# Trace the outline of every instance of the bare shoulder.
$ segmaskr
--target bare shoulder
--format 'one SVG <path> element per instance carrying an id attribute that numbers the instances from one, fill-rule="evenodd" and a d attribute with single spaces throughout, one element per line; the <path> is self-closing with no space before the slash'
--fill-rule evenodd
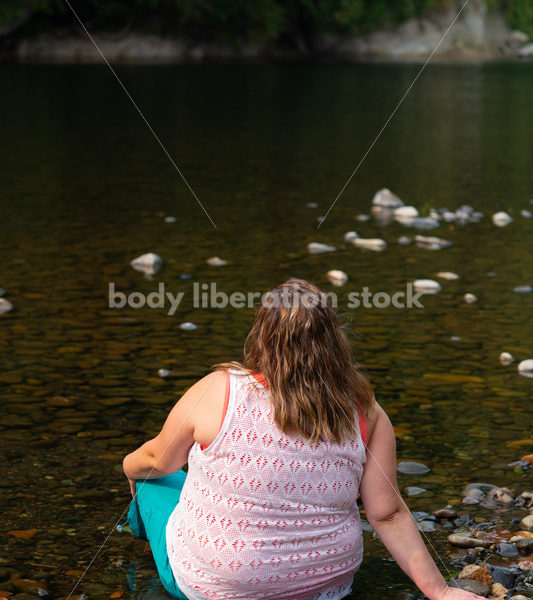
<path id="1" fill-rule="evenodd" d="M 222 419 L 227 376 L 227 371 L 214 371 L 201 379 L 190 388 L 179 402 L 185 401 L 190 411 L 190 417 L 194 432 L 193 435 L 196 442 L 203 445 L 207 445 L 211 443 L 217 435 Z"/>
<path id="2" fill-rule="evenodd" d="M 383 424 L 385 423 L 390 424 L 390 420 L 388 416 L 382 406 L 378 403 L 376 399 L 374 398 L 373 404 L 369 407 L 367 417 L 367 439 L 370 440 L 373 432 L 377 429 L 378 423 Z"/>

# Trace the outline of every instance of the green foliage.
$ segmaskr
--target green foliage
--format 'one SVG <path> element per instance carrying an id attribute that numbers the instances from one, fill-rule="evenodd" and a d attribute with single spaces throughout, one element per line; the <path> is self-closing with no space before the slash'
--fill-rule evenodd
<path id="1" fill-rule="evenodd" d="M 533 0 L 506 0 L 500 2 L 507 17 L 512 26 L 526 33 L 531 37 L 533 37 Z"/>
<path id="2" fill-rule="evenodd" d="M 128 24 L 139 29 L 155 28 L 164 33 L 179 33 L 204 39 L 225 38 L 237 43 L 257 36 L 271 40 L 303 44 L 311 48 L 322 33 L 365 33 L 383 25 L 397 24 L 442 4 L 443 0 L 69 0 L 86 25 L 94 29 L 114 31 Z M 42 29 L 65 25 L 72 25 L 72 16 L 64 0 L 0 0 L 0 27 L 15 20 L 29 8 Z M 487 0 L 489 6 L 503 9 L 513 26 L 533 35 L 533 0 Z"/>

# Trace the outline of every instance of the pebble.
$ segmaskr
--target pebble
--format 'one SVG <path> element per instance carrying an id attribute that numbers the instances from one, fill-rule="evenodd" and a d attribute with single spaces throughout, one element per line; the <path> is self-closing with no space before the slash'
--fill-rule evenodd
<path id="1" fill-rule="evenodd" d="M 316 202 L 307 202 L 306 205 L 307 208 L 311 208 L 313 209 L 318 208 L 318 203 Z"/>
<path id="2" fill-rule="evenodd" d="M 528 285 L 520 285 L 522 286 L 517 286 L 512 290 L 516 293 L 530 293 L 533 291 L 533 287 Z"/>
<path id="3" fill-rule="evenodd" d="M 431 217 L 417 217 L 411 220 L 396 219 L 404 224 L 407 224 L 413 227 L 420 229 L 434 229 L 440 225 L 439 221 Z"/>
<path id="4" fill-rule="evenodd" d="M 216 267 L 223 266 L 227 264 L 227 261 L 217 256 L 215 256 L 207 259 L 206 261 L 209 266 Z"/>
<path id="5" fill-rule="evenodd" d="M 435 236 L 431 236 L 415 235 L 415 243 L 420 246 L 429 249 L 435 250 L 451 246 L 452 244 L 447 240 Z"/>
<path id="6" fill-rule="evenodd" d="M 355 218 L 360 222 L 366 222 L 370 220 L 371 218 L 369 215 L 365 214 L 360 214 Z"/>
<path id="7" fill-rule="evenodd" d="M 466 293 L 463 297 L 464 301 L 469 304 L 474 303 L 476 302 L 478 298 L 473 294 L 471 293 Z"/>
<path id="8" fill-rule="evenodd" d="M 332 252 L 336 251 L 336 247 L 325 244 L 316 242 L 312 242 L 307 245 L 307 249 L 310 254 L 320 254 L 325 253 Z"/>
<path id="9" fill-rule="evenodd" d="M 387 244 L 384 240 L 377 238 L 371 238 L 365 239 L 361 238 L 357 238 L 352 241 L 353 245 L 357 247 L 374 251 L 380 251 L 386 248 Z"/>
<path id="10" fill-rule="evenodd" d="M 359 235 L 354 231 L 349 231 L 344 234 L 344 241 L 348 243 L 359 237 Z"/>
<path id="11" fill-rule="evenodd" d="M 419 474 L 417 475 L 424 474 L 430 471 L 429 467 L 423 463 L 411 461 L 402 461 L 397 464 L 397 471 L 404 474 L 413 474 L 411 475 Z"/>
<path id="12" fill-rule="evenodd" d="M 524 209 L 520 211 L 521 216 L 525 218 L 531 218 L 532 216 L 532 212 L 528 210 Z"/>
<path id="13" fill-rule="evenodd" d="M 3 314 L 8 312 L 12 310 L 14 308 L 13 307 L 12 303 L 5 299 L 0 297 L 0 314 Z"/>
<path id="14" fill-rule="evenodd" d="M 192 275 L 187 273 L 183 273 L 179 275 L 179 279 L 182 280 L 190 280 L 192 277 Z"/>
<path id="15" fill-rule="evenodd" d="M 345 284 L 348 280 L 347 274 L 342 271 L 338 270 L 330 270 L 326 275 L 329 281 L 335 286 L 341 286 Z"/>
<path id="16" fill-rule="evenodd" d="M 432 515 L 439 519 L 453 520 L 458 517 L 457 516 L 457 512 L 455 510 L 446 507 L 446 508 L 439 509 L 433 512 Z"/>
<path id="17" fill-rule="evenodd" d="M 403 220 L 408 220 L 413 219 L 419 216 L 419 211 L 413 206 L 400 206 L 394 210 L 394 217 L 398 220 L 402 221 Z"/>
<path id="18" fill-rule="evenodd" d="M 393 193 L 387 188 L 384 188 L 376 192 L 372 200 L 372 206 L 380 206 L 386 208 L 397 208 L 403 206 L 403 202 L 398 196 Z"/>
<path id="19" fill-rule="evenodd" d="M 166 216 L 164 220 L 166 224 L 167 223 L 176 223 L 177 220 L 176 217 L 172 216 Z"/>
<path id="20" fill-rule="evenodd" d="M 146 253 L 132 260 L 129 264 L 136 270 L 144 273 L 147 275 L 152 275 L 156 273 L 162 266 L 163 262 L 160 256 L 154 253 Z"/>
<path id="21" fill-rule="evenodd" d="M 499 227 L 503 227 L 509 224 L 513 221 L 512 217 L 507 213 L 503 211 L 502 211 L 495 213 L 492 217 L 493 224 Z"/>
<path id="22" fill-rule="evenodd" d="M 398 243 L 402 245 L 407 245 L 411 243 L 412 241 L 412 239 L 410 237 L 406 236 L 402 236 L 397 239 Z"/>
<path id="23" fill-rule="evenodd" d="M 414 486 L 409 486 L 407 487 L 406 488 L 406 492 L 408 496 L 414 496 L 423 493 L 427 491 L 426 489 Z"/>
<path id="24" fill-rule="evenodd" d="M 157 375 L 160 377 L 164 378 L 169 376 L 170 374 L 170 370 L 162 368 L 158 370 Z"/>
<path id="25" fill-rule="evenodd" d="M 459 275 L 453 272 L 439 272 L 435 275 L 441 279 L 450 280 L 455 280 L 459 279 Z"/>
<path id="26" fill-rule="evenodd" d="M 422 292 L 428 294 L 432 294 L 436 293 L 441 290 L 441 285 L 437 282 L 433 280 L 429 279 L 418 279 L 413 282 L 414 290 Z"/>
<path id="27" fill-rule="evenodd" d="M 498 553 L 502 556 L 507 557 L 516 557 L 519 553 L 518 549 L 515 544 L 511 543 L 506 543 L 502 542 L 502 543 L 497 544 L 496 548 Z"/>
<path id="28" fill-rule="evenodd" d="M 529 539 L 525 539 L 519 540 L 516 544 L 516 545 L 518 549 L 522 554 L 527 555 L 531 554 L 533 551 L 533 538 L 527 538 Z"/>
<path id="29" fill-rule="evenodd" d="M 442 219 L 446 222 L 452 222 L 456 220 L 456 216 L 454 212 L 448 211 L 446 211 L 442 213 Z"/>
<path id="30" fill-rule="evenodd" d="M 488 584 L 476 580 L 463 578 L 463 579 L 452 580 L 449 585 L 452 587 L 456 587 L 475 594 L 485 597 L 489 594 L 490 588 Z"/>
<path id="31" fill-rule="evenodd" d="M 192 331 L 197 329 L 198 327 L 197 325 L 191 322 L 184 322 L 179 325 L 179 328 L 185 331 Z"/>
<path id="32" fill-rule="evenodd" d="M 487 540 L 485 540 L 478 538 L 473 537 L 467 534 L 455 533 L 448 536 L 448 540 L 452 545 L 463 548 L 471 548 L 482 547 L 487 548 L 492 544 Z"/>
<path id="33" fill-rule="evenodd" d="M 525 530 L 530 532 L 533 531 L 533 514 L 532 514 L 525 516 L 520 522 L 520 527 Z"/>
<path id="34" fill-rule="evenodd" d="M 512 364 L 514 360 L 513 356 L 508 352 L 502 352 L 499 356 L 500 363 L 505 366 Z"/>

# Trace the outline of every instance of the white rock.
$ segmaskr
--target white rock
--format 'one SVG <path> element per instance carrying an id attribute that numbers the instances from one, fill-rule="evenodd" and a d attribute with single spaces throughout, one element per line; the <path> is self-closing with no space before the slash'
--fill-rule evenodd
<path id="1" fill-rule="evenodd" d="M 184 322 L 179 325 L 179 328 L 185 331 L 192 331 L 197 329 L 197 325 L 191 322 Z"/>
<path id="2" fill-rule="evenodd" d="M 528 285 L 523 285 L 519 286 L 516 286 L 513 291 L 517 293 L 530 293 L 533 291 L 533 287 Z"/>
<path id="3" fill-rule="evenodd" d="M 169 376 L 170 374 L 170 370 L 162 368 L 158 370 L 157 375 L 160 377 L 164 378 Z"/>
<path id="4" fill-rule="evenodd" d="M 337 251 L 335 247 L 325 244 L 316 242 L 312 242 L 307 245 L 307 249 L 310 254 L 319 254 Z"/>
<path id="5" fill-rule="evenodd" d="M 532 215 L 531 211 L 524 209 L 520 211 L 521 216 L 525 218 L 531 218 L 532 216 Z"/>
<path id="6" fill-rule="evenodd" d="M 11 302 L 10 302 L 4 298 L 0 298 L 0 314 L 3 314 L 8 312 L 12 310 L 13 306 Z"/>
<path id="7" fill-rule="evenodd" d="M 407 245 L 411 243 L 412 241 L 410 237 L 406 236 L 402 236 L 397 239 L 398 243 L 402 245 Z"/>
<path id="8" fill-rule="evenodd" d="M 533 373 L 533 359 L 528 359 L 521 361 L 518 365 L 518 371 L 522 373 Z"/>
<path id="9" fill-rule="evenodd" d="M 496 213 L 492 216 L 493 224 L 499 227 L 503 227 L 507 225 L 513 221 L 512 217 L 507 213 L 503 211 L 501 211 Z"/>
<path id="10" fill-rule="evenodd" d="M 400 223 L 414 227 L 420 229 L 434 229 L 440 225 L 439 221 L 430 217 L 417 217 L 413 219 L 402 219 L 404 218 L 397 219 Z"/>
<path id="11" fill-rule="evenodd" d="M 344 234 L 344 241 L 348 243 L 359 237 L 359 235 L 354 231 L 349 231 Z"/>
<path id="12" fill-rule="evenodd" d="M 369 215 L 365 214 L 360 214 L 356 217 L 358 222 L 366 222 L 370 220 L 371 218 Z"/>
<path id="13" fill-rule="evenodd" d="M 417 209 L 413 206 L 402 206 L 394 210 L 394 215 L 396 219 L 412 219 L 418 217 L 419 213 Z"/>
<path id="14" fill-rule="evenodd" d="M 372 200 L 372 205 L 376 206 L 380 206 L 386 208 L 396 208 L 404 205 L 402 200 L 388 189 L 384 188 L 376 192 Z"/>
<path id="15" fill-rule="evenodd" d="M 439 272 L 436 274 L 439 278 L 443 279 L 448 280 L 455 280 L 459 279 L 459 275 L 453 272 Z"/>
<path id="16" fill-rule="evenodd" d="M 164 220 L 166 224 L 167 223 L 176 223 L 176 217 L 172 216 L 166 216 Z"/>
<path id="17" fill-rule="evenodd" d="M 477 301 L 477 297 L 474 294 L 470 293 L 466 293 L 463 298 L 465 302 L 469 304 L 474 303 Z"/>
<path id="18" fill-rule="evenodd" d="M 348 280 L 347 274 L 342 271 L 338 270 L 330 270 L 327 274 L 328 279 L 333 285 L 337 286 L 341 286 L 345 284 Z"/>
<path id="19" fill-rule="evenodd" d="M 514 362 L 514 358 L 513 357 L 510 353 L 506 352 L 502 352 L 499 357 L 500 363 L 505 366 L 509 365 Z"/>
<path id="20" fill-rule="evenodd" d="M 156 273 L 162 266 L 163 262 L 160 256 L 154 253 L 146 253 L 132 260 L 130 264 L 134 269 L 147 275 L 152 275 Z"/>
<path id="21" fill-rule="evenodd" d="M 434 250 L 443 248 L 448 247 L 452 245 L 449 241 L 435 236 L 431 236 L 415 235 L 415 243 L 419 246 L 429 249 L 433 249 Z"/>
<path id="22" fill-rule="evenodd" d="M 206 261 L 209 266 L 216 267 L 223 266 L 227 264 L 227 261 L 217 256 L 215 256 L 207 259 Z"/>
<path id="23" fill-rule="evenodd" d="M 442 217 L 445 222 L 452 222 L 456 220 L 456 216 L 454 212 L 448 211 L 446 211 L 442 213 Z"/>
<path id="24" fill-rule="evenodd" d="M 436 293 L 441 290 L 441 285 L 436 281 L 429 279 L 421 279 L 413 281 L 414 290 L 429 294 Z"/>
<path id="25" fill-rule="evenodd" d="M 529 43 L 524 46 L 517 52 L 517 56 L 520 58 L 533 58 L 533 43 Z"/>
<path id="26" fill-rule="evenodd" d="M 370 238 L 366 239 L 360 238 L 356 238 L 351 242 L 357 247 L 362 248 L 374 251 L 380 251 L 386 248 L 387 244 L 384 240 L 377 238 Z"/>

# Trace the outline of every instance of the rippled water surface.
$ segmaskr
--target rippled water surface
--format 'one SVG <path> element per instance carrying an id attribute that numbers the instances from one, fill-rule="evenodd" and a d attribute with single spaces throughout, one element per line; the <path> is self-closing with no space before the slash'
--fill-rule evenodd
<path id="1" fill-rule="evenodd" d="M 177 396 L 216 362 L 239 358 L 253 310 L 194 308 L 193 283 L 215 282 L 222 291 L 262 291 L 290 276 L 308 278 L 339 294 L 339 310 L 350 325 L 355 355 L 371 375 L 378 397 L 396 426 L 399 459 L 423 461 L 432 470 L 426 475 L 399 475 L 400 487 L 419 486 L 428 491 L 407 501 L 412 509 L 431 511 L 448 503 L 459 503 L 464 483 L 480 481 L 509 486 L 517 493 L 531 485 L 531 475 L 516 473 L 505 465 L 533 451 L 531 405 L 532 380 L 518 375 L 516 365 L 501 367 L 497 356 L 504 349 L 519 359 L 532 358 L 531 294 L 514 293 L 513 287 L 533 284 L 532 221 L 519 215 L 522 209 L 532 210 L 533 64 L 431 66 L 422 76 L 318 232 L 317 224 L 412 80 L 419 66 L 323 65 L 122 66 L 117 71 L 217 225 L 213 227 L 109 72 L 103 66 L 0 66 L 0 113 L 4 118 L 0 149 L 2 286 L 15 309 L 1 317 L 0 484 L 4 561 L 23 575 L 45 581 L 54 597 L 67 595 L 128 505 L 128 488 L 119 470 L 123 455 L 157 432 Z M 431 233 L 452 241 L 452 247 L 436 251 L 397 243 L 398 236 L 416 233 L 398 223 L 358 222 L 357 215 L 369 212 L 373 193 L 385 185 L 422 211 L 469 204 L 486 215 L 478 224 L 443 224 Z M 165 595 L 148 582 L 155 571 L 141 541 L 113 533 L 76 590 L 101 599 L 115 592 L 131 597 L 126 570 L 144 598 Z M 348 309 L 347 294 L 364 288 L 394 293 L 416 278 L 434 278 L 439 270 L 459 273 L 458 281 L 442 281 L 442 292 L 423 298 L 424 309 Z M 366 534 L 367 555 L 353 598 L 390 598 L 413 587 L 370 534 Z M 107 308 L 108 282 L 122 292 L 153 292 L 162 281 L 169 292 L 186 294 L 174 317 L 162 309 Z M 161 254 L 165 265 L 151 281 L 129 267 L 129 260 L 149 250 Z M 383 253 L 365 251 L 343 244 L 343 234 L 349 230 L 388 241 Z M 445 530 L 427 534 L 444 561 L 450 559 Z M 347 272 L 350 281 L 340 290 L 327 283 L 326 271 L 335 268 Z M 336 253 L 312 256 L 305 250 L 311 240 L 335 245 Z M 498 210 L 508 211 L 515 220 L 506 228 L 496 228 L 489 217 Z M 216 254 L 229 262 L 226 267 L 208 267 L 205 259 Z M 14 530 L 38 530 L 26 540 L 6 533 Z M 159 368 L 171 369 L 176 376 L 164 380 L 156 375 Z M 182 321 L 197 323 L 196 331 L 179 330 Z M 474 292 L 479 301 L 466 305 L 461 296 Z M 479 518 L 495 518 L 485 509 L 473 507 Z M 176 216 L 176 223 L 164 223 L 164 215 Z"/>

